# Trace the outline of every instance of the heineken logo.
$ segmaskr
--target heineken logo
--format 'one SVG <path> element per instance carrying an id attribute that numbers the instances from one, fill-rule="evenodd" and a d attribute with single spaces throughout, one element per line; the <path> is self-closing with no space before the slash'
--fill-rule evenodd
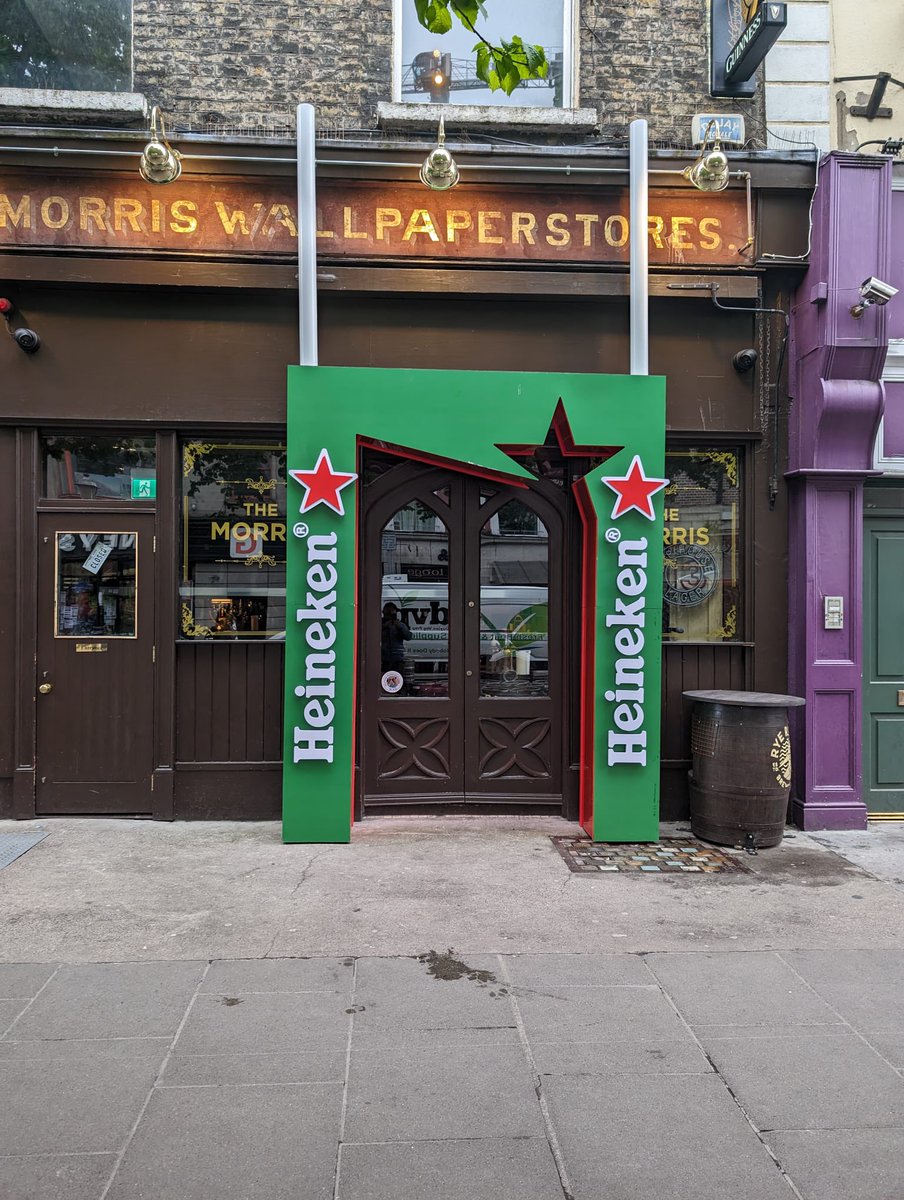
<path id="1" fill-rule="evenodd" d="M 628 473 L 621 477 L 602 477 L 602 482 L 616 494 L 617 498 L 611 514 L 612 519 L 616 519 L 635 509 L 652 522 L 655 516 L 652 504 L 652 497 L 668 485 L 669 480 L 646 476 L 640 457 L 636 454 L 631 463 Z"/>
<path id="2" fill-rule="evenodd" d="M 645 639 L 648 542 L 646 538 L 631 540 L 611 537 L 619 530 L 609 529 L 605 541 L 618 544 L 615 579 L 617 594 L 612 611 L 605 618 L 606 629 L 616 629 L 613 640 L 615 649 L 614 686 L 605 692 L 605 700 L 615 705 L 607 738 L 607 762 L 609 766 L 622 765 L 647 766 L 647 734 L 644 729 L 645 669 Z"/>
<path id="3" fill-rule="evenodd" d="M 325 447 L 321 451 L 314 468 L 310 470 L 291 470 L 287 473 L 306 490 L 299 512 L 303 514 L 321 503 L 325 505 L 340 516 L 344 516 L 344 507 L 340 492 L 358 478 L 356 473 L 334 471 L 328 451 Z"/>

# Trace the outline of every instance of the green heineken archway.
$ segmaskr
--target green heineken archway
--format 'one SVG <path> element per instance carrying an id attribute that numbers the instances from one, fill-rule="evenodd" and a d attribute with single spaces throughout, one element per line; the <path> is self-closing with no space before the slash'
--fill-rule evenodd
<path id="1" fill-rule="evenodd" d="M 290 367 L 288 387 L 288 467 L 286 684 L 283 806 L 284 841 L 315 843 L 349 841 L 352 821 L 356 724 L 358 560 L 357 472 L 361 446 L 378 445 L 408 457 L 510 482 L 533 479 L 517 458 L 543 443 L 553 425 L 563 453 L 606 460 L 574 486 L 584 530 L 581 726 L 581 823 L 595 841 L 657 840 L 659 814 L 663 479 L 666 381 L 646 376 Z"/>

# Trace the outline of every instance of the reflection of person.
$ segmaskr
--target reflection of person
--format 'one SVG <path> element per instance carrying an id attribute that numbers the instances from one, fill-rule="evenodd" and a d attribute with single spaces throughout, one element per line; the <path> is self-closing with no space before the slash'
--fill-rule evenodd
<path id="1" fill-rule="evenodd" d="M 398 669 L 402 666 L 405 656 L 404 642 L 411 638 L 411 632 L 407 624 L 401 620 L 398 607 L 390 602 L 384 605 L 382 612 L 381 643 L 381 668 L 383 672 L 393 669 Z"/>
<path id="2" fill-rule="evenodd" d="M 73 627 L 73 633 L 92 633 L 96 630 L 98 613 L 96 598 L 92 595 L 90 590 L 86 588 L 76 594 L 76 615 Z"/>

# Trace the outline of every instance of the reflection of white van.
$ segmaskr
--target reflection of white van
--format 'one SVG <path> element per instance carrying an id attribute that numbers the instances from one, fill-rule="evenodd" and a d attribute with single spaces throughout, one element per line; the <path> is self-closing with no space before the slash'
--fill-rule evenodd
<path id="1" fill-rule="evenodd" d="M 521 650 L 523 663 L 530 661 L 534 669 L 545 669 L 548 657 L 548 588 L 513 585 L 484 585 L 481 589 L 481 657 L 493 661 L 510 658 Z M 393 603 L 398 607 L 413 636 L 406 644 L 406 657 L 414 663 L 434 663 L 448 660 L 448 589 L 446 584 L 406 582 L 390 576 L 383 581 L 382 604 Z"/>

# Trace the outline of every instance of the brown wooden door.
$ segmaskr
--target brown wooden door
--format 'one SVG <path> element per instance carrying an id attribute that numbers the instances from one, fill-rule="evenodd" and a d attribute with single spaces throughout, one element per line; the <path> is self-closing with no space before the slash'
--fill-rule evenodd
<path id="1" fill-rule="evenodd" d="M 38 814 L 150 814 L 152 806 L 154 659 L 153 514 L 88 514 L 48 513 L 39 516 L 39 623 L 36 683 L 36 810 Z"/>
<path id="2" fill-rule="evenodd" d="M 396 468 L 367 490 L 363 550 L 362 756 L 365 807 L 459 804 L 561 806 L 565 735 L 563 604 L 563 533 L 560 507 L 538 487 L 510 487 L 459 474 L 409 464 Z"/>

